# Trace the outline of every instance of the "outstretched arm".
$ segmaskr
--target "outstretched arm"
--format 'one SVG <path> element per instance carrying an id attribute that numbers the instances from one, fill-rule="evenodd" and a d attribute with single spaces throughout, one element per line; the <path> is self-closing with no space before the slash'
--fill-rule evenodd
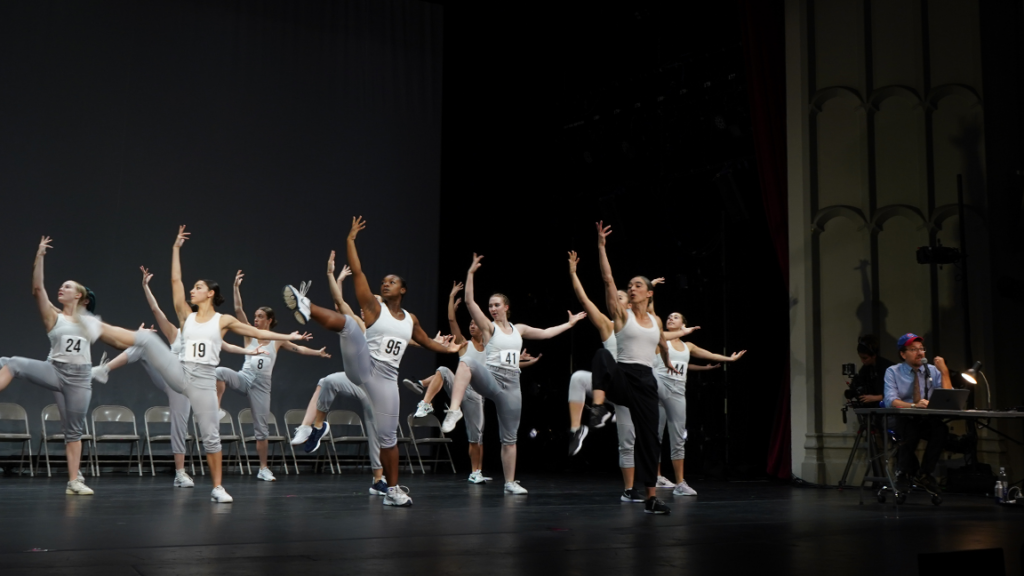
<path id="1" fill-rule="evenodd" d="M 580 320 L 587 316 L 587 312 L 581 312 L 577 314 L 568 311 L 568 321 L 560 325 L 544 329 L 534 328 L 524 324 L 517 324 L 516 327 L 524 339 L 539 340 L 550 339 L 566 331 L 571 328 Z"/>
<path id="2" fill-rule="evenodd" d="M 606 308 L 611 319 L 620 327 L 625 321 L 626 317 L 625 310 L 618 301 L 617 290 L 607 255 L 605 246 L 607 236 L 611 234 L 611 226 L 603 226 L 603 221 L 597 223 L 599 260 L 602 278 L 605 289 L 605 298 Z"/>
<path id="3" fill-rule="evenodd" d="M 705 350 L 691 343 L 686 343 L 690 350 L 691 357 L 716 362 L 734 362 L 740 359 L 746 352 L 746 350 L 739 351 L 727 356 L 719 354 L 715 354 Z"/>
<path id="4" fill-rule="evenodd" d="M 352 270 L 354 287 L 357 299 L 363 312 L 366 325 L 372 325 L 380 315 L 380 304 L 375 298 L 365 275 L 362 270 L 355 243 L 358 232 L 366 228 L 366 222 L 360 217 L 353 217 L 352 224 L 347 240 L 347 252 L 348 264 Z"/>
<path id="5" fill-rule="evenodd" d="M 719 364 L 703 365 L 692 364 L 688 364 L 688 371 L 707 371 L 716 369 L 722 366 L 720 363 Z"/>
<path id="6" fill-rule="evenodd" d="M 241 355 L 254 355 L 269 354 L 263 347 L 258 345 L 256 348 L 240 347 L 226 342 L 222 342 L 221 349 L 225 352 Z"/>
<path id="7" fill-rule="evenodd" d="M 458 282 L 453 282 L 453 287 L 450 293 L 447 304 L 447 316 L 451 333 L 454 337 L 454 342 L 459 345 L 466 340 L 461 332 L 460 328 L 457 321 L 456 312 L 457 307 L 461 299 L 455 300 L 456 294 L 463 289 L 463 284 Z"/>
<path id="8" fill-rule="evenodd" d="M 685 327 L 685 326 L 679 330 L 671 331 L 664 331 L 663 335 L 666 340 L 672 340 L 683 337 L 687 336 L 700 329 L 700 326 L 690 327 Z"/>
<path id="9" fill-rule="evenodd" d="M 260 340 L 284 340 L 289 341 L 308 340 L 313 337 L 308 333 L 293 332 L 289 334 L 279 333 L 267 330 L 260 330 L 250 325 L 241 323 L 235 317 L 221 315 L 220 326 L 221 330 L 228 330 L 244 337 L 253 338 Z"/>
<path id="10" fill-rule="evenodd" d="M 542 358 L 543 354 L 538 354 L 537 356 L 533 356 L 528 353 L 525 347 L 520 355 L 519 367 L 522 368 L 534 365 Z"/>
<path id="11" fill-rule="evenodd" d="M 668 344 L 663 335 L 663 326 L 661 320 L 656 315 L 655 318 L 659 332 L 659 337 L 658 352 L 664 364 L 670 373 L 679 374 L 679 371 L 675 369 L 670 360 L 668 353 Z"/>
<path id="12" fill-rule="evenodd" d="M 51 244 L 52 240 L 49 236 L 43 236 L 38 247 L 33 265 L 32 286 L 32 292 L 38 307 L 44 324 L 48 333 L 52 329 L 57 320 L 57 311 L 48 299 L 48 295 L 44 286 L 44 259 L 47 249 L 52 248 Z"/>
<path id="13" fill-rule="evenodd" d="M 161 332 L 169 343 L 173 343 L 178 337 L 178 328 L 170 322 L 160 308 L 148 285 L 150 280 L 154 276 L 143 266 L 139 266 L 142 273 L 142 284 L 146 298 L 150 308 L 153 313 Z"/>
<path id="14" fill-rule="evenodd" d="M 249 324 L 244 309 L 240 293 L 240 285 L 243 281 L 244 275 L 241 270 L 238 270 L 234 280 L 233 291 L 234 309 L 236 318 L 241 322 L 245 324 Z M 248 339 L 244 337 L 243 342 L 243 346 L 248 347 L 250 343 Z"/>
<path id="15" fill-rule="evenodd" d="M 185 225 L 181 225 L 175 242 L 172 249 L 172 264 L 171 273 L 172 295 L 174 308 L 178 317 L 179 325 L 183 325 L 185 321 L 192 312 L 191 308 L 186 299 L 184 286 L 182 280 L 182 275 L 180 259 L 180 250 L 185 241 L 189 239 L 190 233 L 185 231 Z"/>
<path id="16" fill-rule="evenodd" d="M 467 278 L 465 284 L 465 295 L 467 308 L 478 327 L 485 335 L 485 342 L 493 330 L 493 326 L 491 321 L 475 301 L 474 284 L 474 279 L 475 271 L 480 268 L 483 255 L 478 256 L 475 252 L 473 256 L 473 261 L 467 273 Z"/>
<path id="17" fill-rule="evenodd" d="M 594 326 L 598 329 L 602 341 L 607 340 L 613 332 L 614 327 L 611 324 L 611 322 L 587 296 L 578 277 L 576 271 L 579 260 L 576 251 L 569 251 L 569 272 L 575 295 Z"/>
<path id="18" fill-rule="evenodd" d="M 422 328 L 416 316 L 410 313 L 413 320 L 413 327 L 412 340 L 425 349 L 439 353 L 457 353 L 468 344 L 464 340 L 460 345 L 449 341 L 446 345 L 429 337 Z M 447 340 L 447 338 L 442 338 L 442 341 Z"/>
<path id="19" fill-rule="evenodd" d="M 331 358 L 330 354 L 326 352 L 326 346 L 318 350 L 295 344 L 292 342 L 277 342 L 278 350 L 283 349 L 305 356 L 313 356 L 325 358 Z"/>

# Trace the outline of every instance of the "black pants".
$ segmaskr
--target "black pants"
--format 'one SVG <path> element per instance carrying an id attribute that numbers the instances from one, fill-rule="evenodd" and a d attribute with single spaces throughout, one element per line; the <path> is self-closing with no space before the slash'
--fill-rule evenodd
<path id="1" fill-rule="evenodd" d="M 647 488 L 656 487 L 658 458 L 660 454 L 660 445 L 658 433 L 658 393 L 657 382 L 650 366 L 636 364 L 616 363 L 609 352 L 602 348 L 595 355 L 592 368 L 592 380 L 594 390 L 603 390 L 611 402 L 628 408 L 635 428 L 635 467 L 634 486 L 642 485 Z"/>
<path id="2" fill-rule="evenodd" d="M 912 476 L 932 473 L 942 452 L 949 429 L 939 416 L 901 416 L 896 417 L 895 430 L 902 443 L 899 450 L 898 461 L 900 471 Z M 923 459 L 919 467 L 916 455 L 917 446 L 922 438 L 928 442 Z"/>

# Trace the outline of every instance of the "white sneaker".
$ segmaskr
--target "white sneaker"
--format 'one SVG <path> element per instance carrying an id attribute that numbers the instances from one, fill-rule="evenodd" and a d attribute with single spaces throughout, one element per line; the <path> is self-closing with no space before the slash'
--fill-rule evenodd
<path id="1" fill-rule="evenodd" d="M 673 491 L 673 496 L 696 496 L 697 492 L 688 485 L 685 480 L 683 480 L 676 485 Z"/>
<path id="2" fill-rule="evenodd" d="M 211 501 L 219 503 L 229 503 L 233 502 L 233 499 L 226 491 L 222 486 L 217 486 L 212 490 L 211 495 Z"/>
<path id="3" fill-rule="evenodd" d="M 506 482 L 504 486 L 504 491 L 506 494 L 523 495 L 528 494 L 528 491 L 520 485 L 519 481 L 512 482 Z"/>
<path id="4" fill-rule="evenodd" d="M 84 477 L 81 471 L 82 470 L 78 470 L 76 480 L 83 483 L 84 485 Z"/>
<path id="5" fill-rule="evenodd" d="M 284 287 L 284 296 L 285 302 L 288 308 L 294 311 L 295 318 L 300 324 L 305 325 L 310 318 L 310 300 L 305 296 L 311 284 L 311 281 L 303 281 L 298 289 L 291 285 Z"/>
<path id="6" fill-rule="evenodd" d="M 417 405 L 417 409 L 414 415 L 414 418 L 421 418 L 426 416 L 432 413 L 433 409 L 431 404 L 424 401 L 420 401 Z"/>
<path id="7" fill-rule="evenodd" d="M 676 484 L 672 482 L 665 477 L 660 475 L 657 477 L 656 488 L 672 488 L 676 486 Z"/>
<path id="8" fill-rule="evenodd" d="M 177 488 L 190 488 L 194 487 L 194 480 L 183 469 L 176 470 L 173 486 Z"/>
<path id="9" fill-rule="evenodd" d="M 261 468 L 258 473 L 257 478 L 259 480 L 270 482 L 276 481 L 276 478 L 273 474 L 269 468 Z"/>
<path id="10" fill-rule="evenodd" d="M 442 432 L 446 434 L 453 431 L 458 421 L 462 418 L 463 414 L 461 410 L 446 410 L 446 415 L 441 428 Z"/>
<path id="11" fill-rule="evenodd" d="M 67 495 L 93 495 L 94 491 L 88 487 L 81 480 L 77 479 L 67 483 L 66 492 Z"/>
<path id="12" fill-rule="evenodd" d="M 486 478 L 482 475 L 482 471 L 476 470 L 469 475 L 468 482 L 476 484 L 483 484 L 491 478 Z"/>
<path id="13" fill-rule="evenodd" d="M 290 443 L 292 445 L 300 445 L 304 443 L 309 437 L 312 431 L 312 427 L 308 425 L 299 425 L 295 430 L 294 435 Z"/>
<path id="14" fill-rule="evenodd" d="M 227 414 L 226 410 L 220 409 L 218 411 L 218 417 L 219 421 L 225 420 L 224 419 Z"/>
<path id="15" fill-rule="evenodd" d="M 101 384 L 105 384 L 108 380 L 110 369 L 109 371 L 107 355 L 105 351 L 101 358 L 100 364 L 91 369 L 91 379 Z"/>
<path id="16" fill-rule="evenodd" d="M 392 487 L 388 487 L 387 492 L 383 501 L 383 505 L 388 506 L 407 507 L 412 506 L 413 503 L 411 498 L 407 494 L 408 490 L 399 486 L 394 486 Z"/>
<path id="17" fill-rule="evenodd" d="M 403 379 L 402 383 L 409 389 L 418 395 L 422 395 L 425 391 L 421 382 L 408 379 Z"/>

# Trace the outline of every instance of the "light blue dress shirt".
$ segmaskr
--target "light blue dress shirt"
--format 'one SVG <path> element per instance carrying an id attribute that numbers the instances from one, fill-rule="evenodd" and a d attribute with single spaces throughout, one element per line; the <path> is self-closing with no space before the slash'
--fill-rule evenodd
<path id="1" fill-rule="evenodd" d="M 885 408 L 891 408 L 893 402 L 897 399 L 910 403 L 913 399 L 914 369 L 905 362 L 891 366 L 887 369 L 884 378 L 884 404 Z M 917 368 L 919 385 L 922 399 L 930 399 L 932 393 L 935 389 L 942 388 L 943 384 L 941 372 L 932 364 L 928 364 Z M 931 381 L 926 377 L 930 373 Z"/>

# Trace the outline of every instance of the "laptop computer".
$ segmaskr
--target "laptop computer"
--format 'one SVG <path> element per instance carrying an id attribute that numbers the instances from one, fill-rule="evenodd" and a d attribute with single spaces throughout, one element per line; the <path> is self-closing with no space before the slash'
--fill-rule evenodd
<path id="1" fill-rule="evenodd" d="M 933 390 L 927 407 L 928 409 L 951 410 L 961 411 L 965 410 L 967 401 L 970 391 L 966 389 L 946 389 L 942 388 Z"/>

